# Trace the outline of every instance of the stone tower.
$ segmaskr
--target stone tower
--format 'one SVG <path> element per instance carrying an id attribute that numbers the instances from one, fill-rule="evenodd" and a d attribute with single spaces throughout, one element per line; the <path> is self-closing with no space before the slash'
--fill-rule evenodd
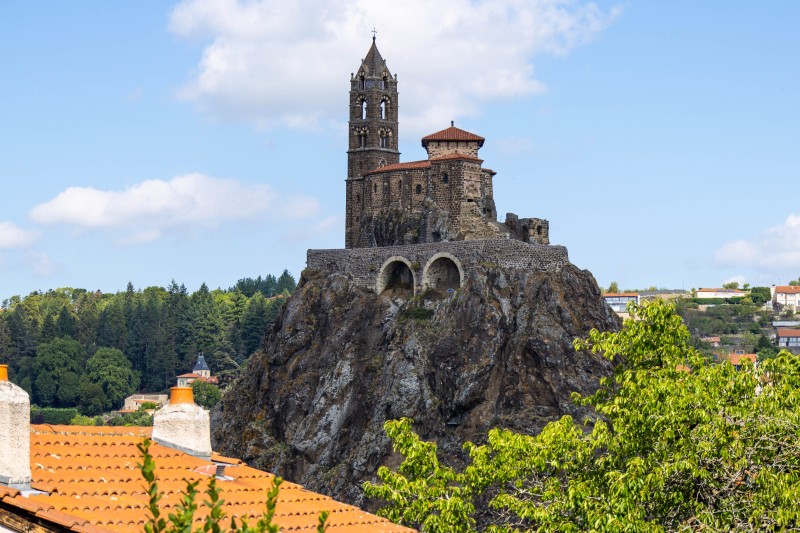
<path id="1" fill-rule="evenodd" d="M 360 224 L 360 217 L 365 196 L 363 174 L 374 169 L 399 162 L 398 139 L 398 96 L 396 76 L 392 76 L 376 45 L 374 36 L 373 42 L 357 73 L 351 75 L 349 126 L 348 167 L 346 187 L 346 249 L 356 246 Z"/>

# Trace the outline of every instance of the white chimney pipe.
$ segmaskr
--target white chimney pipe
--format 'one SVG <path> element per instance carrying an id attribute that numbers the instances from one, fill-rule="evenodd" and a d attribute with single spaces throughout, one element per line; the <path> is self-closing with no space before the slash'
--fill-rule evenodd
<path id="1" fill-rule="evenodd" d="M 176 449 L 200 458 L 209 459 L 212 453 L 210 441 L 210 423 L 208 411 L 195 404 L 191 387 L 172 387 L 170 391 L 170 403 L 155 412 L 152 439 L 159 444 Z"/>
<path id="2" fill-rule="evenodd" d="M 0 483 L 16 488 L 23 488 L 30 485 L 31 480 L 30 457 L 30 405 L 29 396 L 25 391 L 8 380 L 8 370 L 7 365 L 0 365 Z"/>

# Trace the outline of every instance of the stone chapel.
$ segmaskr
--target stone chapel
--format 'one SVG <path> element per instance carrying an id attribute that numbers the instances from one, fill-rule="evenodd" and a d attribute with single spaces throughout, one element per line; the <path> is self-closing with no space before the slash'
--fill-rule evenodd
<path id="1" fill-rule="evenodd" d="M 349 98 L 349 128 L 348 165 L 346 185 L 346 248 L 354 248 L 494 238 L 506 239 L 510 238 L 543 244 L 549 244 L 549 225 L 547 220 L 532 218 L 520 219 L 510 212 L 503 224 L 497 222 L 497 214 L 493 196 L 493 179 L 495 172 L 483 166 L 478 152 L 486 140 L 482 137 L 456 127 L 452 121 L 447 128 L 423 137 L 421 142 L 428 155 L 424 160 L 401 162 L 398 147 L 398 79 L 390 71 L 379 51 L 373 36 L 373 42 L 357 73 L 351 74 Z"/>

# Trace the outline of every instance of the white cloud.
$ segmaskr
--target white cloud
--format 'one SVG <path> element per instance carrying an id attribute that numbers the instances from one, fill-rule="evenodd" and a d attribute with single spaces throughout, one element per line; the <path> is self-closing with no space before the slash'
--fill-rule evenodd
<path id="1" fill-rule="evenodd" d="M 261 127 L 281 124 L 305 129 L 344 120 L 342 108 L 349 86 L 349 73 L 356 71 L 370 44 L 370 29 L 377 26 L 379 47 L 391 71 L 399 76 L 403 130 L 417 134 L 444 126 L 449 120 L 477 114 L 482 101 L 533 95 L 544 90 L 544 84 L 535 77 L 532 59 L 539 54 L 563 55 L 592 39 L 614 19 L 620 8 L 603 13 L 595 4 L 568 0 L 443 0 L 433 3 L 423 0 L 299 0 L 288 2 L 273 0 L 185 0 L 174 9 L 170 18 L 170 30 L 182 38 L 209 40 L 193 78 L 179 92 L 179 97 L 195 103 L 199 109 L 220 119 L 250 121 Z"/>
<path id="2" fill-rule="evenodd" d="M 8 221 L 0 221 L 0 249 L 24 248 L 30 245 L 38 239 L 40 235 L 36 230 L 25 230 Z"/>
<path id="3" fill-rule="evenodd" d="M 287 217 L 291 215 L 301 218 L 312 216 L 318 208 L 317 199 L 301 196 L 281 198 L 267 185 L 247 185 L 234 180 L 219 179 L 195 173 L 176 177 L 169 180 L 148 180 L 119 191 L 100 190 L 90 187 L 70 187 L 51 200 L 36 206 L 29 213 L 29 219 L 42 224 L 65 224 L 81 229 L 122 229 L 124 234 L 116 243 L 125 245 L 149 242 L 157 239 L 170 230 L 184 230 L 199 227 L 210 228 L 229 221 Z"/>
<path id="4" fill-rule="evenodd" d="M 715 251 L 714 258 L 714 263 L 719 266 L 747 266 L 773 270 L 787 267 L 800 268 L 800 215 L 789 215 L 783 223 L 766 229 L 757 238 L 748 240 L 740 239 L 726 243 Z"/>

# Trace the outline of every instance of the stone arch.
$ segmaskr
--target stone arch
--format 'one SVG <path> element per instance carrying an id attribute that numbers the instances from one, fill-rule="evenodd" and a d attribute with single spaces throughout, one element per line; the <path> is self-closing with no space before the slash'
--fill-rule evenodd
<path id="1" fill-rule="evenodd" d="M 444 294 L 450 289 L 458 289 L 463 286 L 465 277 L 463 268 L 459 260 L 451 254 L 444 252 L 434 254 L 429 260 L 424 267 L 422 280 L 424 289 L 429 289 Z"/>
<path id="2" fill-rule="evenodd" d="M 383 263 L 376 281 L 376 292 L 382 295 L 403 297 L 408 298 L 415 294 L 416 280 L 412 265 L 407 259 L 401 256 L 391 256 Z"/>

